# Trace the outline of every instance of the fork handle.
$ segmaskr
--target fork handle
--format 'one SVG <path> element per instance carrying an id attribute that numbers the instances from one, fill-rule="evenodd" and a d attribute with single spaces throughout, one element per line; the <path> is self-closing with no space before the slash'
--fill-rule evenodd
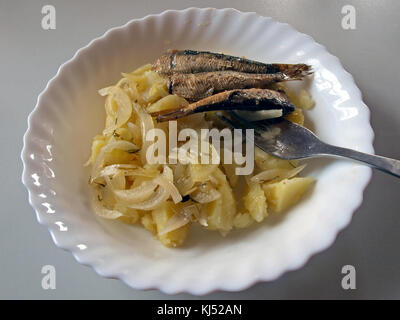
<path id="1" fill-rule="evenodd" d="M 341 157 L 350 158 L 367 164 L 372 167 L 400 178 L 400 160 L 393 159 L 376 155 L 369 154 L 345 148 L 335 146 L 326 144 L 326 145 L 322 154 L 339 156 Z"/>

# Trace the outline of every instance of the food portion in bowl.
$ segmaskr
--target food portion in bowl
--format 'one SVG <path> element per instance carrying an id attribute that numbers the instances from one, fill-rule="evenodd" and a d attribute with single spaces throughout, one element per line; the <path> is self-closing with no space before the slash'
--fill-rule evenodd
<path id="1" fill-rule="evenodd" d="M 210 137 L 203 135 L 204 130 L 226 129 L 216 116 L 215 111 L 233 110 L 251 121 L 261 121 L 268 118 L 283 117 L 303 126 L 304 120 L 303 110 L 312 108 L 314 103 L 309 93 L 304 90 L 298 92 L 288 89 L 284 82 L 302 79 L 311 73 L 310 66 L 303 64 L 266 64 L 245 59 L 216 53 L 187 50 L 170 50 L 153 63 L 143 66 L 130 73 L 122 73 L 123 78 L 114 85 L 99 90 L 100 95 L 104 96 L 106 116 L 105 129 L 93 139 L 91 154 L 87 164 L 92 166 L 89 182 L 94 189 L 93 208 L 97 215 L 106 219 L 116 219 L 129 224 L 140 224 L 150 231 L 166 246 L 175 247 L 183 244 L 191 225 L 196 223 L 209 230 L 215 230 L 225 235 L 234 228 L 245 228 L 256 222 L 262 222 L 270 212 L 280 213 L 297 203 L 314 180 L 309 177 L 297 177 L 304 167 L 296 161 L 282 160 L 267 154 L 259 148 L 247 149 L 248 142 L 239 141 L 235 146 L 251 151 L 252 171 L 238 176 L 238 171 L 248 165 L 244 162 L 226 161 L 229 144 L 226 130 L 224 144 L 210 142 Z M 202 148 L 197 154 L 188 144 L 189 140 Z M 156 161 L 163 158 L 164 162 Z"/>

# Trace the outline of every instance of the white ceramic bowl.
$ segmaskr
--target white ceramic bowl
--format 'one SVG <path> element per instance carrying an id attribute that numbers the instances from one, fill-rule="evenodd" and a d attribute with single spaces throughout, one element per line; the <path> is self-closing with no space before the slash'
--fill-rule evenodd
<path id="1" fill-rule="evenodd" d="M 116 82 L 120 77 L 120 72 L 129 71 L 145 63 L 151 62 L 168 48 L 188 48 L 224 52 L 266 62 L 309 63 L 315 71 L 314 81 L 307 84 L 316 102 L 315 109 L 307 114 L 316 133 L 326 142 L 372 153 L 373 133 L 369 123 L 369 111 L 362 101 L 359 89 L 355 85 L 352 76 L 344 70 L 339 61 L 311 38 L 298 32 L 288 25 L 251 13 L 243 13 L 233 9 L 216 10 L 191 8 L 181 11 L 169 11 L 132 21 L 121 27 L 112 29 L 77 52 L 73 58 L 64 64 L 40 95 L 36 106 L 28 120 L 29 126 L 24 138 L 22 157 L 24 165 L 23 181 L 29 192 L 29 200 L 36 212 L 38 221 L 48 228 L 56 245 L 70 251 L 80 263 L 90 265 L 102 276 L 119 278 L 135 289 L 157 288 L 167 293 L 189 292 L 195 294 L 204 294 L 214 290 L 240 291 L 255 282 L 277 279 L 283 272 L 301 267 L 311 256 L 332 244 L 338 232 L 348 224 L 354 211 L 361 203 L 363 190 L 371 177 L 371 170 L 350 161 L 311 160 L 308 173 L 316 177 L 317 183 L 312 193 L 287 214 L 279 218 L 273 217 L 254 228 L 233 232 L 223 239 L 219 234 L 194 228 L 184 247 L 176 249 L 165 248 L 143 228 L 129 226 L 118 222 L 102 221 L 95 217 L 89 204 L 90 190 L 87 181 L 89 173 L 82 165 L 88 158 L 92 136 L 102 131 L 104 116 L 104 100 L 96 93 L 98 89 Z"/>

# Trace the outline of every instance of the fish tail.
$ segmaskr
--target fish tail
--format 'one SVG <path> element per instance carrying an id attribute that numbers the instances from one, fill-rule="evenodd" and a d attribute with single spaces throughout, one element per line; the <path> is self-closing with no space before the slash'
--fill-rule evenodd
<path id="1" fill-rule="evenodd" d="M 295 65 L 290 65 L 284 72 L 284 73 L 289 79 L 294 80 L 300 80 L 305 76 L 309 75 L 313 73 L 312 67 L 310 65 L 304 64 L 293 64 Z"/>

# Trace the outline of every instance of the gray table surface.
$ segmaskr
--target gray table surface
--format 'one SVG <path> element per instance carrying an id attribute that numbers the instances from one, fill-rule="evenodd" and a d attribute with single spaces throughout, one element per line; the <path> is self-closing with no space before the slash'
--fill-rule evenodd
<path id="1" fill-rule="evenodd" d="M 252 11 L 289 23 L 300 31 L 310 35 L 340 59 L 347 70 L 353 74 L 371 111 L 371 122 L 376 135 L 375 146 L 376 153 L 400 159 L 400 95 L 399 84 L 400 64 L 398 56 L 400 49 L 400 2 L 395 0 L 367 1 L 268 0 L 260 1 L 225 0 L 215 1 L 164 0 L 78 1 L 45 0 L 29 1 L 0 0 L 0 140 L 1 144 L 0 225 L 0 298 L 45 299 L 232 299 L 319 299 L 400 298 L 400 207 L 399 203 L 400 180 L 376 171 L 365 193 L 363 204 L 356 212 L 350 225 L 340 233 L 334 244 L 327 250 L 315 256 L 300 270 L 287 273 L 274 282 L 257 284 L 239 293 L 216 292 L 201 298 L 185 294 L 169 296 L 157 291 L 134 291 L 118 280 L 103 279 L 91 269 L 76 262 L 71 254 L 57 248 L 52 241 L 47 230 L 36 222 L 34 213 L 27 200 L 27 193 L 20 180 L 22 165 L 19 156 L 22 146 L 22 136 L 26 129 L 26 118 L 35 105 L 37 95 L 41 92 L 60 64 L 72 57 L 75 51 L 111 27 L 121 25 L 132 19 L 169 9 L 181 9 L 192 6 L 203 7 L 233 7 L 243 11 Z M 50 3 L 56 7 L 57 29 L 44 31 L 41 27 L 41 7 Z M 357 290 L 343 290 L 341 286 L 341 267 L 348 264 L 355 266 L 357 273 Z M 357 17 L 356 30 L 343 30 L 341 26 L 341 7 L 346 4 L 355 5 Z M 41 286 L 41 267 L 48 264 L 56 266 L 56 290 L 44 290 Z"/>

